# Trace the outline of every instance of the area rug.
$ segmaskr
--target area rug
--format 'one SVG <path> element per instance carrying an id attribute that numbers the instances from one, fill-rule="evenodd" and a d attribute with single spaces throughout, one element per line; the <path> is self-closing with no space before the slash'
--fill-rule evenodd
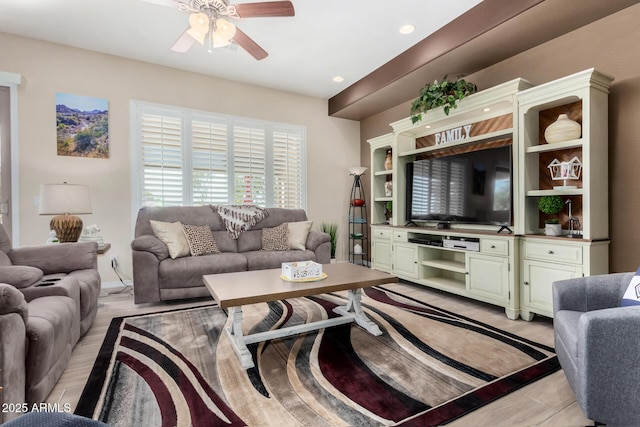
<path id="1" fill-rule="evenodd" d="M 381 327 L 383 335 L 374 337 L 353 323 L 291 337 L 250 345 L 257 366 L 244 371 L 223 330 L 228 316 L 216 305 L 114 319 L 76 409 L 77 414 L 98 419 L 112 426 L 290 426 L 377 426 L 392 425 L 415 426 L 443 425 L 515 390 L 558 370 L 559 366 L 553 349 L 382 287 L 365 289 L 363 303 L 366 314 Z M 346 295 L 338 293 L 243 307 L 245 333 L 269 330 L 334 316 L 333 308 L 346 303 Z"/>

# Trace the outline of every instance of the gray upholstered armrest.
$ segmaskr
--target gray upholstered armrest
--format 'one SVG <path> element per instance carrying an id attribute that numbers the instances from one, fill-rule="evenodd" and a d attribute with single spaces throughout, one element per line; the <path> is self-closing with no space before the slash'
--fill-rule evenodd
<path id="1" fill-rule="evenodd" d="M 582 365 L 587 371 L 581 376 L 584 389 L 597 390 L 597 393 L 589 393 L 595 400 L 588 405 L 602 405 L 615 408 L 624 412 L 624 405 L 637 405 L 636 391 L 638 378 L 636 374 L 640 365 L 640 353 L 637 346 L 640 341 L 640 306 L 631 306 L 591 311 L 580 316 L 578 332 L 578 353 L 582 359 Z M 613 401 L 606 404 L 605 400 Z"/>
<path id="2" fill-rule="evenodd" d="M 165 259 L 169 257 L 168 247 L 159 239 L 155 236 L 149 235 L 142 235 L 135 238 L 131 243 L 131 247 L 133 250 L 153 253 L 160 261 Z"/>
<path id="3" fill-rule="evenodd" d="M 28 314 L 28 307 L 23 294 L 16 288 L 8 284 L 0 283 L 0 315 L 3 315 L 11 313 L 18 313 L 23 319 L 26 322 Z"/>
<path id="4" fill-rule="evenodd" d="M 330 238 L 329 234 L 322 232 L 313 230 L 309 232 L 306 243 L 306 248 L 309 250 L 315 251 L 321 244 L 326 242 L 330 242 Z"/>
<path id="5" fill-rule="evenodd" d="M 80 242 L 76 243 L 66 243 L 38 246 L 29 246 L 12 249 L 8 252 L 8 255 L 14 265 L 25 265 L 35 267 L 41 269 L 45 274 L 58 273 L 68 273 L 76 270 L 91 269 L 97 269 L 97 252 L 98 246 L 96 242 Z"/>
<path id="6" fill-rule="evenodd" d="M 552 285 L 554 314 L 561 310 L 566 310 L 586 312 L 588 311 L 605 309 L 619 306 L 622 296 L 634 273 L 615 273 L 617 274 L 600 275 L 554 282 Z"/>

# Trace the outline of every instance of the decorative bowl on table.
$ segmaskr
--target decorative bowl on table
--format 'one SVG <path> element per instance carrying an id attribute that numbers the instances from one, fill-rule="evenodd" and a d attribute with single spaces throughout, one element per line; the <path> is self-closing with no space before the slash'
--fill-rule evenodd
<path id="1" fill-rule="evenodd" d="M 356 207 L 364 206 L 365 202 L 363 199 L 352 199 L 351 202 L 352 206 L 358 206 Z"/>

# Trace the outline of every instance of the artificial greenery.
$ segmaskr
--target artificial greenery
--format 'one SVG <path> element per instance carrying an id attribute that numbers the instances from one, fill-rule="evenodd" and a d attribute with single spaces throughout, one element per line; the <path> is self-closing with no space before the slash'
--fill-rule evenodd
<path id="1" fill-rule="evenodd" d="M 543 196 L 539 199 L 538 203 L 538 207 L 540 211 L 546 214 L 551 215 L 555 215 L 561 211 L 564 207 L 564 203 L 561 197 L 555 195 L 550 196 Z M 559 219 L 556 217 L 555 217 L 545 220 L 545 223 L 550 224 L 555 224 L 559 223 Z"/>
<path id="2" fill-rule="evenodd" d="M 330 257 L 335 259 L 336 250 L 338 225 L 335 223 L 321 223 L 321 231 L 329 234 L 330 238 Z"/>
<path id="3" fill-rule="evenodd" d="M 444 107 L 444 112 L 447 116 L 452 108 L 457 108 L 456 102 L 477 91 L 477 86 L 460 78 L 455 81 L 447 81 L 446 75 L 441 82 L 436 81 L 427 84 L 421 89 L 419 97 L 412 103 L 411 110 L 411 119 L 414 124 L 422 119 L 422 114 L 431 109 L 442 106 Z"/>

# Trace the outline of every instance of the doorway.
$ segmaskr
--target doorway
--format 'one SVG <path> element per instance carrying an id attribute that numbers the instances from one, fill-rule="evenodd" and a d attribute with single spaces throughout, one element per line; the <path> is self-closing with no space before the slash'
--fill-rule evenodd
<path id="1" fill-rule="evenodd" d="M 11 110 L 10 87 L 0 86 L 0 221 L 9 237 L 13 237 L 12 229 L 11 202 L 11 175 Z"/>

